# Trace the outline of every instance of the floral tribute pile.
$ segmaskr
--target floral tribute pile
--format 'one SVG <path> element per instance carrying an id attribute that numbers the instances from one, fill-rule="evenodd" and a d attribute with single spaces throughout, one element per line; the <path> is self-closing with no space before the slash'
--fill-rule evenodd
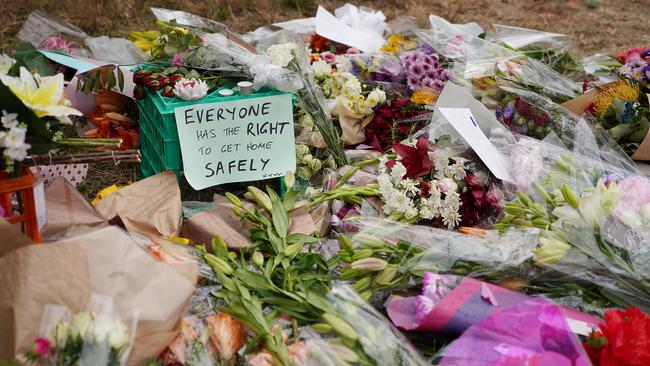
<path id="1" fill-rule="evenodd" d="M 118 225 L 158 273 L 194 274 L 192 281 L 151 285 L 180 292 L 191 282 L 185 297 L 150 302 L 151 293 L 130 297 L 120 285 L 140 286 L 127 269 L 114 276 L 95 276 L 106 264 L 91 256 L 84 257 L 71 293 L 85 284 L 116 300 L 116 305 L 80 312 L 95 294 L 69 299 L 67 292 L 35 296 L 47 306 L 29 322 L 11 314 L 27 302 L 10 291 L 13 303 L 0 303 L 0 318 L 14 321 L 6 331 L 9 346 L 0 345 L 0 365 L 363 365 L 483 365 L 650 366 L 650 180 L 633 161 L 650 160 L 650 47 L 635 47 L 613 57 L 582 57 L 565 35 L 499 25 L 487 33 L 476 24 L 458 26 L 433 15 L 425 27 L 403 17 L 388 24 L 382 12 L 346 4 L 331 15 L 321 7 L 315 18 L 291 20 L 239 36 L 218 22 L 180 11 L 154 8 L 155 28 L 131 31 L 129 40 L 89 36 L 68 24 L 44 37 L 32 35 L 18 51 L 0 56 L 0 169 L 0 213 L 8 219 L 25 205 L 18 191 L 3 192 L 3 183 L 30 174 L 25 167 L 77 148 L 90 161 L 109 150 L 113 160 L 123 151 L 138 148 L 147 153 L 139 171 L 147 179 L 125 188 L 110 186 L 90 205 L 67 201 L 75 188 L 48 200 L 48 219 L 60 226 L 43 229 L 44 250 L 53 250 L 75 235 Z M 273 90 L 291 93 L 294 100 L 295 167 L 280 179 L 211 188 L 207 195 L 193 190 L 179 171 L 165 186 L 145 167 L 165 165 L 177 132 L 152 107 L 197 104 Z M 64 226 L 60 213 L 83 209 L 102 216 L 90 224 L 82 214 Z M 101 65 L 81 72 L 73 67 L 83 60 Z M 92 243 L 113 251 L 109 238 Z M 125 269 L 135 255 L 124 255 Z"/>

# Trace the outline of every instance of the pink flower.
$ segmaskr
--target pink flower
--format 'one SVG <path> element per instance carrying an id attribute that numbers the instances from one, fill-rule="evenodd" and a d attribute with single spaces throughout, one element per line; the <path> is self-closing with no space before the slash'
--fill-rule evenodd
<path id="1" fill-rule="evenodd" d="M 5 218 L 9 218 L 9 215 L 8 215 L 6 210 L 3 204 L 1 202 L 0 205 L 0 217 Z"/>
<path id="2" fill-rule="evenodd" d="M 621 192 L 621 197 L 614 211 L 616 214 L 621 215 L 628 211 L 637 212 L 644 205 L 650 202 L 650 181 L 648 178 L 641 176 L 632 176 L 624 179 L 619 183 L 619 189 Z"/>
<path id="3" fill-rule="evenodd" d="M 39 356 L 46 356 L 49 352 L 51 347 L 51 343 L 48 339 L 44 338 L 37 338 L 35 342 L 34 349 L 34 353 Z"/>
<path id="4" fill-rule="evenodd" d="M 433 309 L 435 305 L 434 301 L 430 298 L 426 296 L 417 296 L 415 303 L 415 326 L 417 326 L 425 320 L 428 315 Z"/>
<path id="5" fill-rule="evenodd" d="M 320 54 L 321 59 L 327 63 L 330 64 L 334 64 L 334 63 L 336 60 L 336 55 L 330 52 L 324 52 Z"/>
<path id="6" fill-rule="evenodd" d="M 68 41 L 63 38 L 54 36 L 56 37 L 50 37 L 44 41 L 41 47 L 46 50 L 55 50 L 62 51 L 66 53 L 71 53 L 73 46 L 74 48 L 74 43 Z"/>
<path id="7" fill-rule="evenodd" d="M 350 55 L 356 55 L 360 54 L 360 50 L 356 48 L 352 47 L 348 49 L 347 49 L 346 53 Z"/>
<path id="8" fill-rule="evenodd" d="M 183 56 L 180 52 L 175 54 L 171 62 L 173 66 L 183 66 Z"/>

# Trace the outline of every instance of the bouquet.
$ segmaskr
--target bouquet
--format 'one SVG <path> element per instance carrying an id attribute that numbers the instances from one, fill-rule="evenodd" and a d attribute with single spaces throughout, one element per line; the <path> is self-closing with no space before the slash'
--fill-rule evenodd
<path id="1" fill-rule="evenodd" d="M 36 340 L 33 346 L 26 354 L 26 359 L 33 362 L 37 361 L 58 366 L 73 366 L 89 364 L 112 366 L 122 365 L 126 359 L 127 349 L 131 342 L 127 327 L 121 322 L 106 315 L 89 312 L 82 312 L 74 316 L 70 321 L 66 321 L 56 324 L 47 336 Z"/>
<path id="2" fill-rule="evenodd" d="M 26 158 L 29 149 L 34 153 L 43 153 L 48 151 L 58 142 L 62 142 L 63 136 L 59 126 L 63 124 L 72 124 L 68 116 L 73 115 L 81 116 L 81 112 L 71 107 L 63 91 L 64 87 L 63 73 L 52 76 L 42 76 L 38 74 L 33 74 L 9 56 L 0 55 L 0 97 L 3 101 L 0 131 L 0 149 L 2 149 L 2 161 L 0 161 L 0 168 L 10 174 L 20 174 L 19 164 Z"/>

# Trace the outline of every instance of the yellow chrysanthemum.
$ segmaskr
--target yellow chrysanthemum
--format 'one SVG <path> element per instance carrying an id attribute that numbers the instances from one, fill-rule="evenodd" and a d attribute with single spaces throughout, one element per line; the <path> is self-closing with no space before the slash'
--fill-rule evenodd
<path id="1" fill-rule="evenodd" d="M 409 50 L 417 46 L 416 42 L 406 39 L 403 35 L 397 34 L 389 37 L 387 41 L 387 44 L 380 49 L 384 53 L 390 54 L 394 54 L 399 52 Z"/>
<path id="2" fill-rule="evenodd" d="M 637 83 L 633 84 L 628 80 L 620 80 L 606 90 L 599 93 L 594 102 L 594 109 L 598 116 L 602 118 L 607 112 L 611 105 L 613 100 L 616 99 L 625 102 L 631 101 L 629 102 L 637 101 L 640 93 L 639 86 Z"/>

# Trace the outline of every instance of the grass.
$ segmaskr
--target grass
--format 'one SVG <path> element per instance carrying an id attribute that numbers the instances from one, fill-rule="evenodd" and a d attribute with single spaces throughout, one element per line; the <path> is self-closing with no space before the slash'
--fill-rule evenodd
<path id="1" fill-rule="evenodd" d="M 435 14 L 457 22 L 477 21 L 486 29 L 493 23 L 507 24 L 569 34 L 575 44 L 587 54 L 596 53 L 618 53 L 643 42 L 642 35 L 648 33 L 645 15 L 648 4 L 647 0 L 627 0 L 624 7 L 612 0 L 417 0 L 355 1 L 355 3 L 384 11 L 389 20 L 400 15 L 412 15 L 421 26 L 426 25 L 428 14 Z M 3 20 L 0 24 L 0 48 L 9 49 L 17 44 L 15 36 L 30 12 L 40 9 L 82 28 L 91 35 L 125 36 L 129 31 L 153 28 L 153 17 L 147 8 L 153 6 L 180 9 L 223 22 L 237 32 L 245 32 L 270 23 L 300 17 L 313 16 L 318 4 L 317 0 L 207 0 L 203 1 L 185 0 L 97 0 L 90 2 L 75 0 L 1 0 L 3 11 Z M 320 3 L 331 11 L 345 1 L 324 0 Z"/>

